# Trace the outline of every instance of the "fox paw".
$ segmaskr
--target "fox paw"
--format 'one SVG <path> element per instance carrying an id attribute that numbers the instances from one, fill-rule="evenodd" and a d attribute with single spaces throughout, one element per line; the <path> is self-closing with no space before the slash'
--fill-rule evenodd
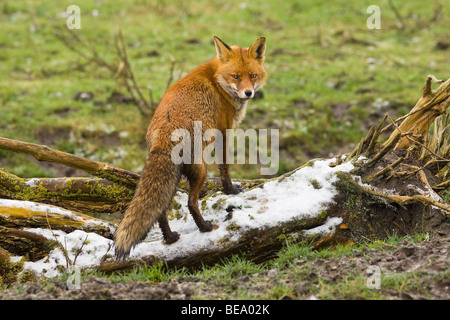
<path id="1" fill-rule="evenodd" d="M 240 186 L 236 185 L 231 185 L 231 187 L 224 188 L 224 193 L 227 194 L 239 194 L 242 190 L 242 188 Z"/>
<path id="2" fill-rule="evenodd" d="M 213 224 L 211 221 L 204 221 L 204 224 L 201 226 L 199 226 L 199 230 L 202 232 L 209 232 L 217 228 L 218 228 L 218 226 Z"/>
<path id="3" fill-rule="evenodd" d="M 179 233 L 175 232 L 172 232 L 171 234 L 165 237 L 164 238 L 163 243 L 169 245 L 174 243 L 179 240 L 180 236 Z"/>

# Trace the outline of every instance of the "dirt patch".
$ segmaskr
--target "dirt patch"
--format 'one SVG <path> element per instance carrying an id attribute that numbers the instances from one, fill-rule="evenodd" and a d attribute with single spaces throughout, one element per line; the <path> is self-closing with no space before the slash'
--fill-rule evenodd
<path id="1" fill-rule="evenodd" d="M 60 142 L 66 141 L 70 139 L 71 131 L 72 129 L 68 127 L 41 127 L 36 130 L 35 136 L 39 144 L 47 145 L 48 146 L 52 146 Z"/>
<path id="2" fill-rule="evenodd" d="M 0 295 L 0 299 L 23 300 L 88 300 L 122 300 L 126 299 L 131 300 L 165 300 L 172 299 L 177 300 L 192 299 L 194 292 L 191 285 L 183 283 L 176 279 L 170 282 L 162 282 L 157 284 L 142 282 L 113 283 L 106 279 L 90 276 L 81 282 L 80 289 L 68 289 L 67 282 L 55 281 L 49 286 L 45 286 L 35 283 L 28 283 L 23 286 L 20 293 L 13 289 L 7 290 Z"/>

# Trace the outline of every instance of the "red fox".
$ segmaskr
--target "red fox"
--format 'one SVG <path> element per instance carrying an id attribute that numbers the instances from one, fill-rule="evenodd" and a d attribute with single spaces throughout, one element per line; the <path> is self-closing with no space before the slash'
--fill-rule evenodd
<path id="1" fill-rule="evenodd" d="M 188 209 L 200 231 L 207 232 L 214 230 L 214 225 L 209 221 L 204 220 L 198 207 L 199 194 L 206 177 L 207 169 L 205 162 L 176 164 L 171 159 L 171 153 L 176 143 L 171 138 L 173 131 L 179 129 L 185 129 L 193 136 L 194 128 L 194 121 L 201 121 L 203 131 L 210 129 L 220 130 L 224 140 L 222 145 L 224 149 L 223 156 L 226 156 L 226 129 L 232 129 L 240 123 L 245 115 L 247 103 L 265 83 L 267 74 L 263 66 L 266 40 L 263 36 L 247 49 L 236 46 L 230 47 L 218 38 L 214 37 L 217 56 L 213 59 L 195 69 L 168 89 L 156 110 L 147 132 L 146 139 L 148 147 L 148 154 L 143 171 L 134 195 L 114 236 L 116 258 L 121 259 L 126 258 L 133 247 L 143 240 L 154 223 L 158 221 L 166 244 L 175 243 L 179 238 L 179 234 L 170 230 L 166 212 L 174 195 L 182 174 L 188 179 L 190 186 L 188 201 Z M 226 194 L 236 194 L 240 192 L 239 188 L 231 183 L 227 162 L 223 161 L 219 168 L 223 189 Z M 205 141 L 201 144 L 205 149 Z"/>

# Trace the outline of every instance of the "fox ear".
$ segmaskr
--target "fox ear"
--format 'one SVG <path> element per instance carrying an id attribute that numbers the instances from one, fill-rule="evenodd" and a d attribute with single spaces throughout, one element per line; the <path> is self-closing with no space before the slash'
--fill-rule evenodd
<path id="1" fill-rule="evenodd" d="M 222 62 L 227 62 L 231 54 L 231 49 L 228 45 L 218 38 L 219 37 L 214 36 L 214 40 L 218 58 Z"/>
<path id="2" fill-rule="evenodd" d="M 259 61 L 262 64 L 264 62 L 265 56 L 264 56 L 266 45 L 266 41 L 265 37 L 260 37 L 248 50 L 249 57 Z"/>

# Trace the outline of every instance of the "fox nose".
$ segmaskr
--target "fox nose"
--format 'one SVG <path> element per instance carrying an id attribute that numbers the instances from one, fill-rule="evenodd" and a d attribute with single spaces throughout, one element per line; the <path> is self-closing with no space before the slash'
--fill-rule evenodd
<path id="1" fill-rule="evenodd" d="M 253 93 L 251 90 L 247 90 L 246 89 L 245 94 L 247 97 L 251 97 Z"/>

